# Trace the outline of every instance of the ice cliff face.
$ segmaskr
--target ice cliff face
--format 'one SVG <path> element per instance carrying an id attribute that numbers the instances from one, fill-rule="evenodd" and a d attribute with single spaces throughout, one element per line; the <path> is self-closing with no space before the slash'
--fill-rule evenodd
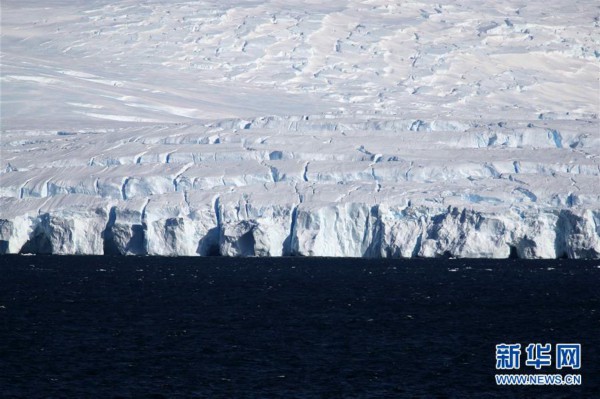
<path id="1" fill-rule="evenodd" d="M 28 136 L 31 143 L 54 142 L 67 154 L 48 168 L 42 158 L 14 156 L 1 176 L 0 247 L 4 253 L 111 254 L 263 256 L 442 257 L 452 257 L 592 258 L 600 256 L 600 168 L 598 124 L 583 121 L 491 124 L 464 123 L 454 131 L 404 131 L 394 125 L 384 130 L 385 121 L 371 120 L 358 131 L 351 128 L 316 131 L 296 125 L 290 130 L 283 130 L 284 121 L 240 130 L 206 125 L 178 126 L 176 135 L 155 137 L 155 127 L 142 127 L 125 135 L 122 129 L 103 133 L 81 132 L 65 136 L 45 132 Z M 21 133 L 3 134 L 4 150 L 22 154 Z M 127 148 L 136 143 L 144 143 L 145 161 Z M 219 140 L 210 144 L 201 144 L 217 133 Z M 561 135 L 562 146 L 557 147 L 553 134 Z M 98 154 L 102 154 L 104 165 L 97 168 Z"/>
<path id="2" fill-rule="evenodd" d="M 2 121 L 0 141 L 0 253 L 269 256 L 442 257 L 600 258 L 600 137 L 598 77 L 600 46 L 596 1 L 581 1 L 567 8 L 560 2 L 467 1 L 451 5 L 417 2 L 395 5 L 385 1 L 345 0 L 297 5 L 277 1 L 239 2 L 227 1 L 151 2 L 140 6 L 127 0 L 75 2 L 56 0 L 51 10 L 10 0 L 3 3 L 2 42 Z"/>

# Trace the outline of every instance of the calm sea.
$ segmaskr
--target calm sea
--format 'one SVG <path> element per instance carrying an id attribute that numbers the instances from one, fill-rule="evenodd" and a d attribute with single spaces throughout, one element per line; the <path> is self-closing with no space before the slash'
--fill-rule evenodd
<path id="1" fill-rule="evenodd" d="M 446 260 L 379 260 L 307 258 L 199 258 L 0 256 L 0 397 L 7 398 L 73 397 L 230 398 L 371 398 L 436 397 L 445 398 L 600 397 L 600 261 Z M 582 385 L 553 387 L 504 387 L 495 385 L 495 345 L 502 343 L 552 343 L 580 343 Z M 539 371 L 521 364 L 520 373 L 569 374 L 575 371 L 548 367 Z"/>

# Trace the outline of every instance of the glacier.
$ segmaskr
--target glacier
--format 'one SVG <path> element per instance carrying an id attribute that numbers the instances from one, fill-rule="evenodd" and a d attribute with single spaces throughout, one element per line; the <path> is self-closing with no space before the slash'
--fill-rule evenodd
<path id="1" fill-rule="evenodd" d="M 597 81 L 600 48 L 598 8 L 593 0 L 566 7 L 559 2 L 468 1 L 450 6 L 424 1 L 398 5 L 383 1 L 340 0 L 328 3 L 286 4 L 276 1 L 239 2 L 229 1 L 148 2 L 141 4 L 129 0 L 76 2 L 57 0 L 50 9 L 29 0 L 3 2 L 2 20 L 0 174 L 0 253 L 145 255 L 164 256 L 262 256 L 524 258 L 600 258 L 600 88 Z"/>

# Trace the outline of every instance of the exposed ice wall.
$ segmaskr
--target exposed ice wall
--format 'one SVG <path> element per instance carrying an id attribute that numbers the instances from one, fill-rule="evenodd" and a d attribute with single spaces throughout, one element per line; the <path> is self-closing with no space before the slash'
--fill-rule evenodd
<path id="1" fill-rule="evenodd" d="M 297 123 L 292 126 L 275 117 L 269 125 L 254 121 L 245 129 L 220 125 L 179 125 L 168 135 L 151 126 L 103 133 L 77 132 L 67 136 L 44 132 L 28 136 L 34 152 L 38 142 L 56 142 L 64 154 L 48 161 L 34 157 L 13 156 L 1 173 L 0 249 L 6 253 L 114 254 L 264 256 L 285 255 L 375 257 L 472 257 L 575 258 L 600 256 L 600 168 L 598 124 L 584 121 L 487 123 L 471 122 L 436 123 L 448 130 L 432 130 L 433 123 L 422 122 L 420 131 L 402 130 L 415 124 L 372 119 L 357 126 L 322 130 Z M 3 134 L 3 148 L 20 154 L 27 148 L 20 133 Z M 128 147 L 142 143 L 145 149 L 142 158 Z M 561 136 L 561 146 L 557 148 L 555 135 Z M 328 118 L 334 125 L 342 122 Z"/>

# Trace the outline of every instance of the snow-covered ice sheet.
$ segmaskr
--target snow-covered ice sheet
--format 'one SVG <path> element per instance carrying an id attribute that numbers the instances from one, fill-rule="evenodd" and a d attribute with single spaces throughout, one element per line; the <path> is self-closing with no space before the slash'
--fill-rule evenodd
<path id="1" fill-rule="evenodd" d="M 303 1 L 139 1 L 5 0 L 1 12 L 0 253 L 115 254 L 265 256 L 288 255 L 394 257 L 423 256 L 556 258 L 600 258 L 600 8 L 596 1 L 532 1 L 394 2 L 374 0 Z"/>

